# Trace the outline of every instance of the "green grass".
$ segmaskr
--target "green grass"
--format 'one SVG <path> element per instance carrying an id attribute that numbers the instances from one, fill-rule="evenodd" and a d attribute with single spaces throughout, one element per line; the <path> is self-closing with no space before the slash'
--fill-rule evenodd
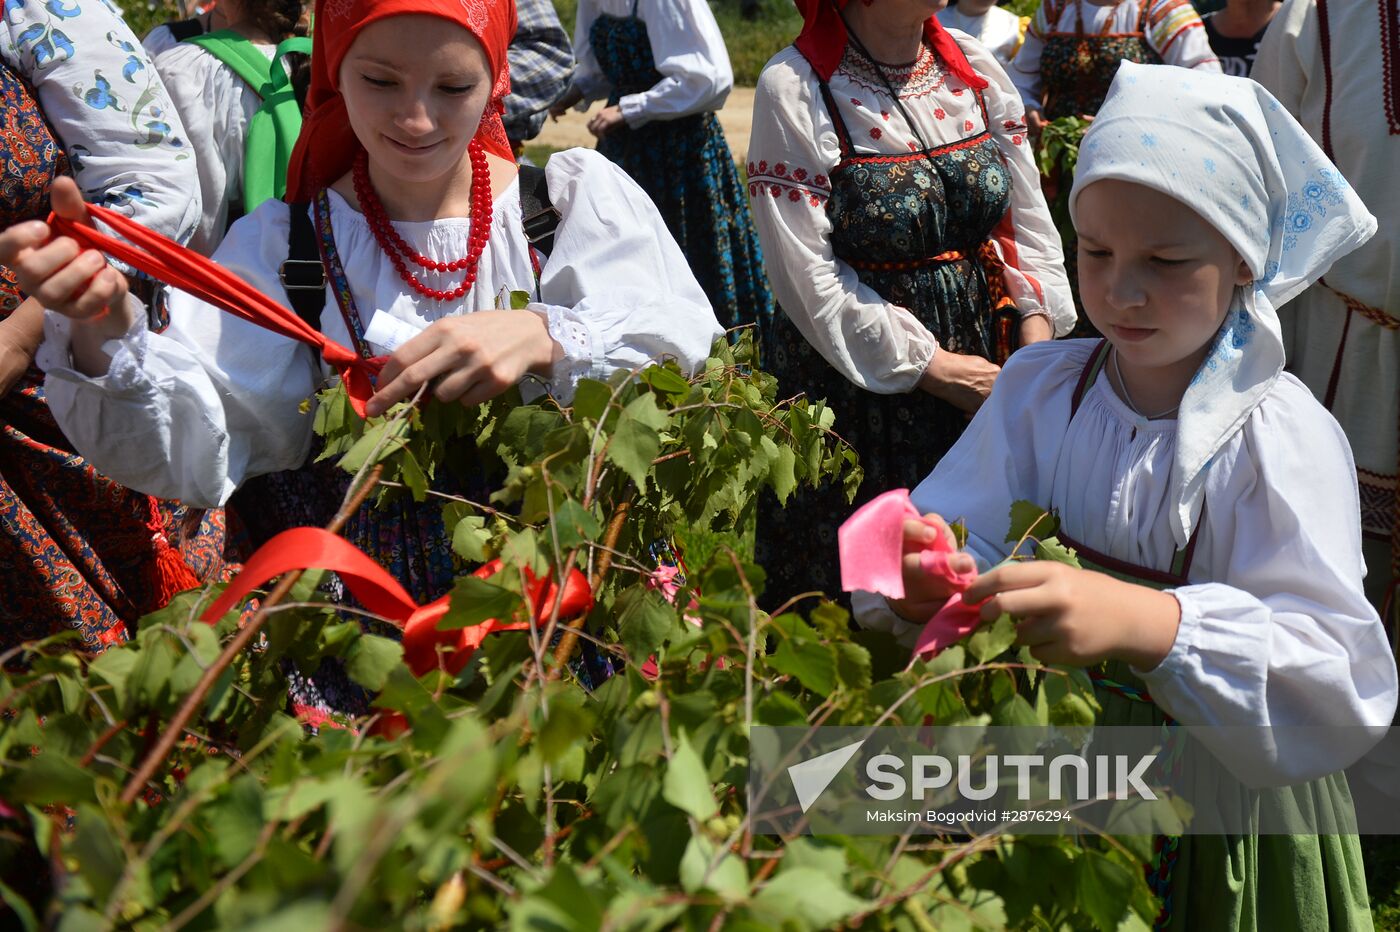
<path id="1" fill-rule="evenodd" d="M 754 86 L 761 70 L 768 60 L 797 36 L 802 21 L 790 0 L 759 0 L 759 12 L 755 19 L 747 20 L 741 17 L 739 0 L 717 0 L 712 6 L 731 59 L 736 85 Z M 575 24 L 577 0 L 554 0 L 555 6 L 566 29 L 572 34 Z"/>

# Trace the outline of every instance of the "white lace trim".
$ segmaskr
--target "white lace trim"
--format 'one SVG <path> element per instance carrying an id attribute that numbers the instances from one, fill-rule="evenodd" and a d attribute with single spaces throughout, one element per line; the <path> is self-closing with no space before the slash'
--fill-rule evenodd
<path id="1" fill-rule="evenodd" d="M 107 374 L 91 380 L 114 392 L 128 392 L 146 387 L 150 381 L 144 370 L 148 341 L 147 315 L 144 305 L 129 293 L 126 299 L 133 316 L 131 328 L 120 337 L 105 341 L 102 348 L 112 356 Z M 73 320 L 49 309 L 44 317 L 45 337 L 36 355 L 36 363 L 42 371 L 73 369 L 71 346 L 72 340 Z"/>
<path id="2" fill-rule="evenodd" d="M 530 304 L 529 310 L 546 312 L 548 333 L 563 349 L 565 357 L 555 365 L 549 389 L 554 396 L 564 402 L 571 401 L 580 379 L 588 377 L 595 367 L 594 337 L 584 322 L 572 309 L 554 305 Z"/>

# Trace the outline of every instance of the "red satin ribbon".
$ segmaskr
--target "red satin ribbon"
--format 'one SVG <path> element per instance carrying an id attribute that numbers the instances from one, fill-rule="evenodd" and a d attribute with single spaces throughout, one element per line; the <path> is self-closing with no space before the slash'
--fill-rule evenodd
<path id="1" fill-rule="evenodd" d="M 493 619 L 457 630 L 439 631 L 435 627 L 449 609 L 448 595 L 420 607 L 383 567 L 344 539 L 320 528 L 303 527 L 281 532 L 261 547 L 220 597 L 200 618 L 211 625 L 240 603 L 255 589 L 286 572 L 314 568 L 335 571 L 349 590 L 368 611 L 399 624 L 404 632 L 405 660 L 417 677 L 438 666 L 437 644 L 455 649 L 443 659 L 449 672 L 458 673 L 489 632 L 528 629 L 528 622 L 503 623 Z"/>
<path id="2" fill-rule="evenodd" d="M 342 377 L 353 409 L 364 418 L 365 404 L 374 391 L 372 380 L 383 366 L 382 360 L 366 360 L 350 349 L 330 339 L 286 307 L 268 297 L 223 267 L 114 211 L 92 204 L 86 205 L 90 216 L 121 234 L 129 243 L 86 225 L 50 214 L 48 224 L 56 233 L 71 237 L 84 247 L 96 249 L 250 323 L 313 347 Z"/>

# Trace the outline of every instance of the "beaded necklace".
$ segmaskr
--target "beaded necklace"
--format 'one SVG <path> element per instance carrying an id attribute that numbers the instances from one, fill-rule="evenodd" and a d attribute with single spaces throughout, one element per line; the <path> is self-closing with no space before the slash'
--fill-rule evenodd
<path id="1" fill-rule="evenodd" d="M 473 139 L 467 147 L 472 169 L 470 196 L 470 226 L 468 251 L 465 257 L 447 262 L 436 261 L 413 250 L 395 230 L 370 180 L 367 153 L 362 149 L 355 161 L 352 178 L 355 192 L 366 220 L 378 244 L 393 264 L 400 277 L 417 293 L 432 300 L 447 301 L 460 299 L 470 292 L 476 281 L 479 260 L 489 238 L 493 214 L 490 171 L 484 148 L 478 140 Z M 416 277 L 405 260 L 411 261 L 418 267 L 440 273 L 466 271 L 462 283 L 452 290 L 431 289 Z"/>

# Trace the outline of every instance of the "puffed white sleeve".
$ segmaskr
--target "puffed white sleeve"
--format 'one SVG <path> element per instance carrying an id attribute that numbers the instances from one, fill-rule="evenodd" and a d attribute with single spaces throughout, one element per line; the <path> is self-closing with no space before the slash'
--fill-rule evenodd
<path id="1" fill-rule="evenodd" d="M 1209 72 L 1219 73 L 1221 69 L 1218 58 L 1212 48 L 1200 17 L 1190 0 L 1151 0 L 1149 7 L 1147 36 L 1148 42 L 1167 64 Z"/>
<path id="2" fill-rule="evenodd" d="M 1397 706 L 1397 676 L 1394 656 L 1379 617 L 1364 595 L 1358 495 L 1351 451 L 1339 426 L 1299 382 L 1286 375 L 1246 424 L 1243 447 L 1220 490 L 1207 489 L 1207 530 L 1211 536 L 1213 581 L 1172 590 L 1181 607 L 1181 622 L 1172 650 L 1154 670 L 1140 674 L 1157 704 L 1186 726 L 1257 726 L 1223 731 L 1201 729 L 1196 734 L 1241 780 L 1260 785 L 1297 782 L 1338 771 L 1358 759 L 1384 735 Z M 1305 726 L 1306 733 L 1277 727 L 1267 732 L 1263 726 Z"/>
<path id="3" fill-rule="evenodd" d="M 840 158 L 835 128 L 819 96 L 815 75 L 800 54 L 790 47 L 772 59 L 761 74 L 755 98 L 749 161 L 749 187 L 755 224 L 760 239 L 767 273 L 779 304 L 805 338 L 839 373 L 860 387 L 885 395 L 913 391 L 937 348 L 936 338 L 909 310 L 890 303 L 859 280 L 855 270 L 835 256 L 831 240 L 832 226 L 825 209 L 832 188 L 827 174 Z"/>
<path id="4" fill-rule="evenodd" d="M 1021 499 L 1049 508 L 1053 464 L 1057 461 L 1070 411 L 1074 387 L 1096 340 L 1038 342 L 1015 352 L 998 375 L 990 395 L 957 442 L 910 495 L 920 514 L 937 514 L 948 522 L 961 521 L 968 530 L 965 551 L 972 555 L 983 573 L 1006 558 L 1012 546 L 1005 542 L 1012 503 Z M 892 612 L 882 595 L 858 591 L 852 595 L 853 615 L 862 626 L 892 633 L 911 646 L 920 628 Z"/>
<path id="5" fill-rule="evenodd" d="M 591 45 L 590 30 L 599 13 L 597 0 L 579 0 L 576 10 L 575 28 L 573 42 L 576 65 L 572 79 L 574 87 L 584 95 L 579 108 L 584 108 L 592 101 L 609 96 L 611 84 L 603 73 Z"/>
<path id="6" fill-rule="evenodd" d="M 538 309 L 548 312 L 550 330 L 566 349 L 566 358 L 556 365 L 551 387 L 567 400 L 580 377 L 603 379 L 615 371 L 636 369 L 673 356 L 684 371 L 693 372 L 702 366 L 712 345 L 724 332 L 685 258 L 650 199 L 626 173 L 594 150 L 578 148 L 555 153 L 545 166 L 550 197 L 561 216 L 550 255 L 541 272 Z"/>
<path id="7" fill-rule="evenodd" d="M 622 96 L 618 102 L 628 126 L 639 127 L 652 120 L 676 118 L 721 109 L 733 85 L 732 68 L 725 44 L 714 16 L 705 0 L 644 0 L 641 13 L 646 25 L 653 58 L 662 80 L 646 91 Z"/>
<path id="8" fill-rule="evenodd" d="M 962 32 L 951 31 L 976 72 L 989 81 L 984 96 L 991 135 L 997 143 L 1012 178 L 1010 207 L 993 232 L 993 241 L 1004 264 L 1003 279 L 1006 291 L 1024 317 L 1039 315 L 1049 318 L 1055 336 L 1066 336 L 1074 327 L 1077 317 L 1065 269 L 1062 243 L 1043 193 L 1026 126 L 1024 106 L 1018 92 L 1001 64 L 986 46 Z"/>
<path id="9" fill-rule="evenodd" d="M 202 206 L 199 224 L 187 244 L 202 255 L 212 255 L 226 232 L 231 203 L 241 200 L 246 127 L 260 104 L 257 93 L 209 53 L 193 43 L 177 42 L 167 26 L 160 26 L 150 32 L 143 42 L 184 124 L 198 174 Z"/>
<path id="10" fill-rule="evenodd" d="M 312 415 L 300 409 L 317 387 L 319 369 L 311 348 L 229 315 L 182 292 L 170 292 L 170 327 L 160 335 L 146 331 L 143 313 L 129 333 L 104 345 L 113 358 L 106 374 L 89 378 L 71 367 L 69 318 L 47 312 L 44 339 L 36 360 L 46 372 L 46 392 L 53 415 L 76 449 L 99 470 L 122 484 L 145 493 L 205 507 L 222 506 L 245 478 L 303 464 L 311 443 Z M 276 273 L 287 252 L 289 217 L 287 204 L 271 199 L 234 225 L 213 258 L 266 295 L 282 294 Z"/>
<path id="11" fill-rule="evenodd" d="M 1041 59 L 1046 37 L 1055 25 L 1048 20 L 1048 8 L 1052 6 L 1048 0 L 1039 5 L 1031 18 L 1023 40 L 1010 65 L 1009 76 L 1018 92 L 1027 111 L 1040 111 L 1043 105 L 1043 85 L 1041 75 Z"/>
<path id="12" fill-rule="evenodd" d="M 5 3 L 0 55 L 32 85 L 48 121 L 64 144 L 76 180 L 86 199 L 121 212 L 168 237 L 185 242 L 198 224 L 201 204 L 195 163 L 180 119 L 147 53 L 114 8 L 101 0 L 57 0 L 47 3 Z"/>

